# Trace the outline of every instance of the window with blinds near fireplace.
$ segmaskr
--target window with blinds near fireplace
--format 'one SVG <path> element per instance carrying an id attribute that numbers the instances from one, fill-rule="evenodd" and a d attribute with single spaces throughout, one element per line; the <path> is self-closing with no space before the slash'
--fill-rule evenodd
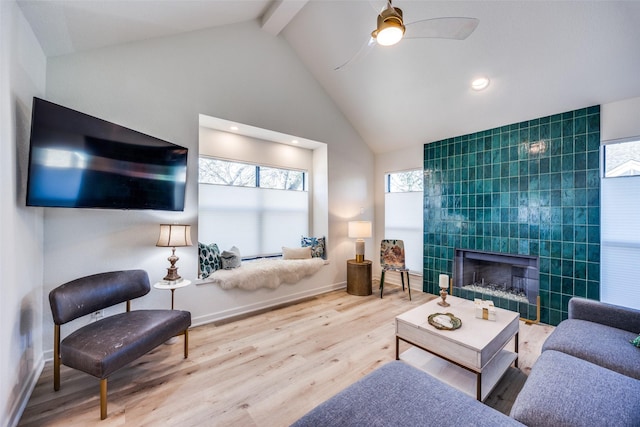
<path id="1" fill-rule="evenodd" d="M 640 309 L 640 287 L 638 283 L 640 276 L 640 137 L 632 140 L 610 142 L 602 145 L 601 217 L 601 280 L 600 299 L 605 302 Z"/>
<path id="2" fill-rule="evenodd" d="M 385 226 L 384 239 L 403 239 L 405 250 L 405 262 L 412 274 L 422 275 L 423 243 L 423 169 L 405 171 L 393 172 L 385 174 Z"/>

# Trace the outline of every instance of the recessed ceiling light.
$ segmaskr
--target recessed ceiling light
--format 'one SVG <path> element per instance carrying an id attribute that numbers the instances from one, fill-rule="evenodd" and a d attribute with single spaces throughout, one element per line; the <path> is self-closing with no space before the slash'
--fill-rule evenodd
<path id="1" fill-rule="evenodd" d="M 299 142 L 299 141 L 295 139 L 291 141 L 293 145 L 294 144 L 298 144 Z"/>
<path id="2" fill-rule="evenodd" d="M 232 126 L 231 125 L 230 130 L 234 131 L 238 131 L 239 129 L 239 127 L 237 126 Z"/>
<path id="3" fill-rule="evenodd" d="M 489 85 L 490 80 L 486 77 L 479 77 L 481 78 L 477 78 L 472 81 L 471 86 L 473 90 L 480 91 L 486 89 Z"/>

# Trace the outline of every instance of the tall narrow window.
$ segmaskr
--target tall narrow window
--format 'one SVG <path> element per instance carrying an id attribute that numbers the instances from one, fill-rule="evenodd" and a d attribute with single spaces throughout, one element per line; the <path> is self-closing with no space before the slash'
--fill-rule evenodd
<path id="1" fill-rule="evenodd" d="M 199 237 L 205 243 L 217 243 L 221 251 L 234 246 L 238 247 L 243 257 L 266 255 L 281 253 L 283 246 L 291 247 L 300 245 L 300 237 L 309 233 L 309 200 L 305 185 L 306 172 L 229 161 L 200 156 L 199 163 Z"/>
<path id="2" fill-rule="evenodd" d="M 609 143 L 602 146 L 603 176 L 601 183 L 601 291 L 600 299 L 605 302 L 640 309 L 640 288 L 637 284 L 637 280 L 640 275 L 640 207 L 640 138 L 634 140 L 617 143 Z"/>
<path id="3" fill-rule="evenodd" d="M 412 170 L 389 173 L 385 175 L 385 239 L 399 239 L 404 241 L 406 266 L 414 273 L 422 274 L 422 263 L 423 255 L 422 251 L 423 233 L 423 170 Z"/>

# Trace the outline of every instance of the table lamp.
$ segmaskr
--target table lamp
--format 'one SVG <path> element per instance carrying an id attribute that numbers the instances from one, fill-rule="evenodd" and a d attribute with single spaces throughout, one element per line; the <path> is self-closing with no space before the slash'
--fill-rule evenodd
<path id="1" fill-rule="evenodd" d="M 350 221 L 348 224 L 348 236 L 351 238 L 356 238 L 356 242 L 355 247 L 356 251 L 355 260 L 358 264 L 364 262 L 365 258 L 365 245 L 364 238 L 370 238 L 372 235 L 372 226 L 370 221 Z"/>
<path id="2" fill-rule="evenodd" d="M 190 229 L 190 225 L 170 224 L 161 224 L 159 237 L 156 246 L 159 247 L 172 247 L 172 252 L 171 256 L 167 258 L 170 262 L 170 266 L 167 270 L 167 274 L 163 279 L 164 281 L 173 282 L 177 281 L 181 279 L 177 272 L 178 269 L 175 265 L 179 259 L 175 254 L 176 247 L 192 246 Z"/>

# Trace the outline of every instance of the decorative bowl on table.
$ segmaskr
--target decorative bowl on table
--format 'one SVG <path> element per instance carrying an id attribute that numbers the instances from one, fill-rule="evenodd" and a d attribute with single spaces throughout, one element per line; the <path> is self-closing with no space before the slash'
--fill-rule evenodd
<path id="1" fill-rule="evenodd" d="M 451 313 L 434 313 L 428 316 L 428 323 L 437 329 L 442 330 L 454 330 L 460 328 L 462 323 L 460 319 L 456 317 Z"/>

